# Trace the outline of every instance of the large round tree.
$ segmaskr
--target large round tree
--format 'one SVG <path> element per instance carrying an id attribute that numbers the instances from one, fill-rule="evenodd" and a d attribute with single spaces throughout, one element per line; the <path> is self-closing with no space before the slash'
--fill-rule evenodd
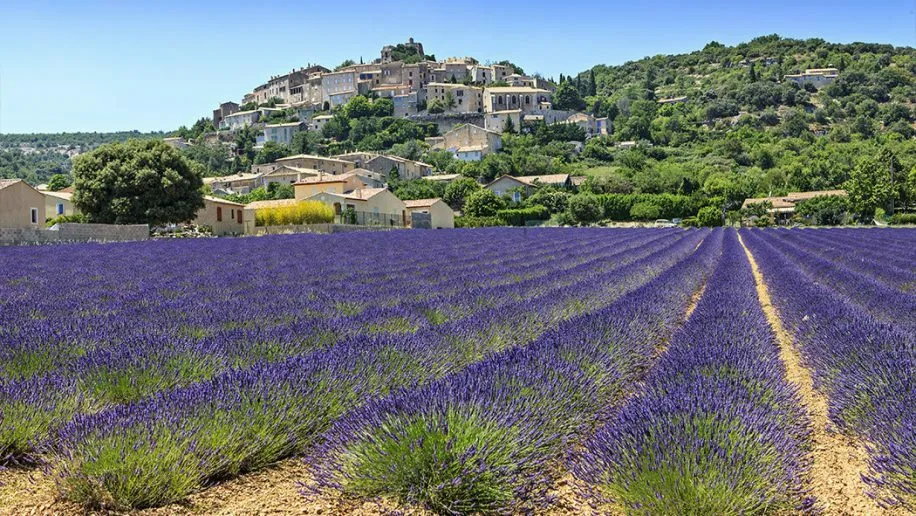
<path id="1" fill-rule="evenodd" d="M 203 206 L 202 191 L 202 179 L 199 170 L 177 150 L 160 140 L 131 140 L 125 143 L 107 144 L 74 159 L 73 172 L 75 190 L 73 201 L 78 209 L 96 223 L 160 225 L 166 223 L 192 220 Z"/>

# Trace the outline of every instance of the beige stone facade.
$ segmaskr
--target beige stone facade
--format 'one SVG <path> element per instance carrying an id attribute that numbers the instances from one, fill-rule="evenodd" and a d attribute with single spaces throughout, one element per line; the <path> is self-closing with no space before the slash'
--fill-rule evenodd
<path id="1" fill-rule="evenodd" d="M 63 192 L 42 191 L 45 197 L 45 213 L 48 220 L 60 216 L 71 216 L 79 213 L 72 201 L 73 193 Z"/>
<path id="2" fill-rule="evenodd" d="M 465 161 L 479 161 L 485 155 L 498 151 L 502 145 L 502 139 L 499 133 L 471 124 L 467 124 L 457 127 L 444 134 L 441 142 L 433 148 L 449 150 L 457 159 Z"/>
<path id="3" fill-rule="evenodd" d="M 432 228 L 439 229 L 454 228 L 454 211 L 443 201 L 439 198 L 411 200 L 403 201 L 409 213 L 427 213 L 431 215 L 432 223 Z"/>
<path id="4" fill-rule="evenodd" d="M 483 88 L 461 84 L 443 83 L 430 83 L 427 88 L 427 101 L 428 105 L 438 101 L 444 104 L 445 113 L 476 113 L 482 111 L 483 103 L 483 96 L 484 92 Z"/>
<path id="5" fill-rule="evenodd" d="M 243 216 L 243 212 L 245 205 L 210 196 L 204 196 L 204 207 L 198 213 L 193 223 L 202 226 L 206 226 L 211 228 L 214 235 L 220 236 L 231 235 L 240 235 L 244 233 Z"/>
<path id="6" fill-rule="evenodd" d="M 543 104 L 549 104 L 552 98 L 551 94 L 548 90 L 525 87 L 493 87 L 484 89 L 483 96 L 484 112 L 492 112 L 510 110 L 520 110 L 523 114 L 539 110 L 543 107 Z"/>
<path id="7" fill-rule="evenodd" d="M 324 174 L 297 182 L 294 186 L 296 200 L 303 200 L 308 199 L 316 194 L 326 192 L 331 193 L 342 194 L 362 188 L 367 186 L 357 174 L 353 173 L 344 173 L 346 174 L 334 175 Z"/>
<path id="8" fill-rule="evenodd" d="M 0 179 L 0 228 L 31 228 L 36 229 L 44 227 L 46 220 L 46 200 L 45 195 L 21 179 Z"/>
<path id="9" fill-rule="evenodd" d="M 267 164 L 275 168 L 284 165 L 298 168 L 311 169 L 330 174 L 342 174 L 353 170 L 358 167 L 354 162 L 336 158 L 332 158 L 312 155 L 306 155 L 302 154 L 278 159 L 275 163 Z"/>

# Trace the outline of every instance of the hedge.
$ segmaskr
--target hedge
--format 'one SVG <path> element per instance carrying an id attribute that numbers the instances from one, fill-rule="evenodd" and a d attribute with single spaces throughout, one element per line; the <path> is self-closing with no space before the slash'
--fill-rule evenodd
<path id="1" fill-rule="evenodd" d="M 488 227 L 501 226 L 505 223 L 498 217 L 483 217 L 459 216 L 455 218 L 455 228 L 467 228 Z"/>
<path id="2" fill-rule="evenodd" d="M 891 216 L 889 220 L 890 224 L 916 224 L 916 213 L 898 213 Z"/>
<path id="3" fill-rule="evenodd" d="M 603 208 L 605 218 L 617 221 L 626 221 L 631 220 L 631 211 L 634 205 L 641 203 L 646 203 L 658 206 L 660 210 L 659 217 L 664 219 L 683 218 L 694 215 L 699 208 L 689 196 L 670 194 L 604 194 L 598 196 Z"/>
<path id="4" fill-rule="evenodd" d="M 496 216 L 507 225 L 516 226 L 525 226 L 527 221 L 539 221 L 546 220 L 550 218 L 549 210 L 543 206 L 537 205 L 529 208 L 511 209 L 499 210 Z"/>

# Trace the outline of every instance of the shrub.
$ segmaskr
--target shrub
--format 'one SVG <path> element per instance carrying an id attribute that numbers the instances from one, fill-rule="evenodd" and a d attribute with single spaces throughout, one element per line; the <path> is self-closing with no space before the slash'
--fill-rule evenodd
<path id="1" fill-rule="evenodd" d="M 498 211 L 505 208 L 505 200 L 498 196 L 493 191 L 486 189 L 482 189 L 469 195 L 466 200 L 464 208 L 464 214 L 473 217 L 492 217 L 496 215 Z"/>
<path id="2" fill-rule="evenodd" d="M 631 211 L 634 205 L 641 203 L 649 203 L 659 207 L 660 213 L 655 218 L 664 218 L 668 219 L 688 217 L 695 213 L 698 208 L 688 196 L 669 194 L 606 194 L 598 196 L 603 208 L 605 217 L 612 220 L 621 221 L 631 220 Z"/>
<path id="3" fill-rule="evenodd" d="M 889 223 L 893 224 L 916 224 L 916 213 L 897 213 L 890 217 Z"/>
<path id="4" fill-rule="evenodd" d="M 705 227 L 714 227 L 721 226 L 723 222 L 722 219 L 721 209 L 714 206 L 708 206 L 699 210 L 696 217 L 699 225 Z"/>
<path id="5" fill-rule="evenodd" d="M 504 225 L 503 221 L 498 217 L 494 216 L 486 217 L 460 216 L 455 217 L 455 228 L 468 228 L 489 227 L 500 226 Z"/>
<path id="6" fill-rule="evenodd" d="M 527 221 L 540 221 L 549 219 L 550 215 L 549 210 L 545 207 L 539 205 L 527 208 L 501 210 L 497 212 L 497 217 L 507 225 L 516 226 L 525 226 Z"/>
<path id="7" fill-rule="evenodd" d="M 838 225 L 842 224 L 849 209 L 849 202 L 847 197 L 841 196 L 818 196 L 799 203 L 796 209 L 796 213 L 803 216 L 816 225 Z"/>
<path id="8" fill-rule="evenodd" d="M 602 218 L 603 209 L 600 200 L 597 196 L 589 194 L 579 194 L 571 197 L 569 201 L 568 212 L 573 222 L 579 224 L 584 224 L 596 222 Z"/>
<path id="9" fill-rule="evenodd" d="M 48 220 L 46 224 L 47 227 L 51 227 L 59 223 L 87 223 L 88 221 L 87 217 L 82 214 L 76 214 L 72 215 L 60 215 L 55 217 Z"/>
<path id="10" fill-rule="evenodd" d="M 633 205 L 630 210 L 630 217 L 635 220 L 650 220 L 659 219 L 661 212 L 661 208 L 656 204 L 649 202 L 640 202 Z"/>
<path id="11" fill-rule="evenodd" d="M 304 201 L 291 205 L 260 209 L 255 212 L 255 220 L 256 226 L 272 226 L 326 223 L 334 222 L 334 211 L 330 206 L 318 201 Z"/>

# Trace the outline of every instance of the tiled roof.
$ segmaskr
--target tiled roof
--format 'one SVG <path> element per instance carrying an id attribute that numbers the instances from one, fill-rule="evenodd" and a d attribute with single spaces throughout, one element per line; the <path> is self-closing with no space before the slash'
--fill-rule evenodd
<path id="1" fill-rule="evenodd" d="M 0 179 L 0 189 L 3 189 L 16 183 L 23 180 L 19 179 Z"/>
<path id="2" fill-rule="evenodd" d="M 235 206 L 242 207 L 246 206 L 243 204 L 212 196 L 208 196 L 204 195 L 204 200 L 210 201 L 216 203 Z"/>
<path id="3" fill-rule="evenodd" d="M 407 208 L 415 208 L 428 207 L 441 200 L 440 198 L 433 198 L 429 199 L 407 200 L 403 201 Z"/>

